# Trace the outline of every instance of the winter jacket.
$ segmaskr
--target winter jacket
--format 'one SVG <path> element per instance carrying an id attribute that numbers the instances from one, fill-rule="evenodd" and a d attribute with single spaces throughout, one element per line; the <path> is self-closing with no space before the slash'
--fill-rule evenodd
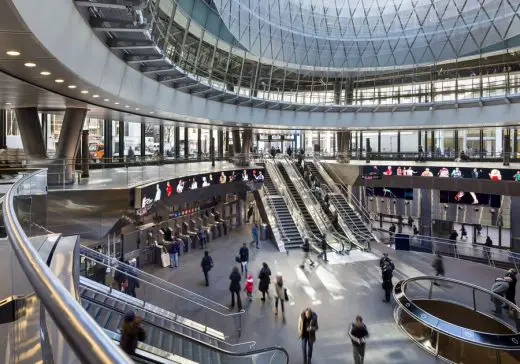
<path id="1" fill-rule="evenodd" d="M 501 296 L 505 296 L 504 295 L 507 291 L 509 287 L 509 282 L 506 281 L 502 278 L 497 278 L 491 289 L 492 292 Z"/>
<path id="2" fill-rule="evenodd" d="M 263 267 L 260 272 L 258 277 L 260 281 L 259 284 L 259 290 L 262 292 L 267 292 L 269 288 L 271 272 L 269 268 L 267 268 Z"/>
<path id="3" fill-rule="evenodd" d="M 275 283 L 275 296 L 283 300 L 285 299 L 285 294 L 283 282 L 283 279 L 279 278 L 281 279 L 277 279 Z"/>
<path id="4" fill-rule="evenodd" d="M 349 332 L 349 336 L 351 339 L 353 345 L 358 346 L 364 347 L 366 342 L 363 340 L 369 336 L 366 326 L 363 324 L 359 327 L 355 324 L 357 323 L 352 323 Z"/>
<path id="5" fill-rule="evenodd" d="M 213 266 L 213 262 L 211 257 L 208 255 L 209 256 L 204 256 L 201 262 L 201 266 L 203 271 L 206 272 L 210 271 Z"/>
<path id="6" fill-rule="evenodd" d="M 508 289 L 505 295 L 506 299 L 511 302 L 515 303 L 516 301 L 515 296 L 516 298 L 516 286 L 517 280 L 516 275 L 510 274 L 508 274 L 508 277 L 511 278 L 511 282 L 509 284 Z"/>
<path id="7" fill-rule="evenodd" d="M 249 260 L 249 250 L 247 247 L 243 246 L 244 247 L 241 247 L 239 251 L 240 261 L 243 262 L 248 262 Z"/>
<path id="8" fill-rule="evenodd" d="M 317 314 L 313 312 L 309 320 L 305 315 L 303 311 L 299 318 L 298 325 L 298 334 L 299 338 L 308 338 L 312 342 L 316 342 L 316 332 L 318 329 L 318 321 Z"/>
<path id="9" fill-rule="evenodd" d="M 143 328 L 141 327 L 139 322 L 134 321 L 129 323 L 125 322 L 121 328 L 122 333 L 120 341 L 120 347 L 128 354 L 135 354 L 136 347 L 138 341 L 144 341 L 146 338 L 146 334 Z"/>
<path id="10" fill-rule="evenodd" d="M 435 270 L 438 273 L 442 275 L 444 274 L 444 266 L 442 258 L 438 257 L 436 257 L 432 264 L 432 266 Z"/>
<path id="11" fill-rule="evenodd" d="M 253 292 L 254 284 L 254 282 L 252 274 L 248 274 L 247 279 L 245 284 L 245 288 L 246 292 L 251 293 Z"/>
<path id="12" fill-rule="evenodd" d="M 232 292 L 238 292 L 241 290 L 240 279 L 241 281 L 241 276 L 239 272 L 237 271 L 232 271 L 229 278 L 231 282 L 230 281 L 230 285 L 229 290 Z"/>
<path id="13" fill-rule="evenodd" d="M 179 254 L 180 252 L 180 244 L 177 240 L 173 242 L 170 247 L 170 254 Z"/>
<path id="14" fill-rule="evenodd" d="M 382 282 L 383 280 L 382 287 L 384 289 L 390 289 L 393 287 L 392 280 L 393 275 L 391 269 L 384 269 L 382 273 Z"/>
<path id="15" fill-rule="evenodd" d="M 308 253 L 310 252 L 310 246 L 309 242 L 305 240 L 301 247 L 302 247 L 303 252 Z"/>

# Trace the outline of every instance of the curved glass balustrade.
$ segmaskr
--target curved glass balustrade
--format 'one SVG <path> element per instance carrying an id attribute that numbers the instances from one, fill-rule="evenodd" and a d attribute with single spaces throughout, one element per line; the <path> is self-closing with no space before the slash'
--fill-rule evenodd
<path id="1" fill-rule="evenodd" d="M 399 282 L 394 288 L 393 295 L 398 305 L 394 313 L 395 320 L 401 329 L 420 346 L 427 351 L 451 362 L 508 363 L 516 363 L 520 358 L 520 308 L 501 297 L 483 288 L 464 282 L 452 279 L 436 277 L 416 277 Z"/>

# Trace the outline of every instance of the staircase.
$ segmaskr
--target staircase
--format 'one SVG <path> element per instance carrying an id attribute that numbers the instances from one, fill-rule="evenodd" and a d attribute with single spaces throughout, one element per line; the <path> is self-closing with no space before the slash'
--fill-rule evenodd
<path id="1" fill-rule="evenodd" d="M 318 237 L 323 237 L 319 229 L 310 213 L 306 207 L 304 202 L 298 191 L 293 183 L 284 167 L 282 163 L 277 163 L 276 165 L 289 191 L 293 197 L 307 225 L 312 233 Z"/>
<path id="2" fill-rule="evenodd" d="M 221 363 L 222 361 L 219 353 L 215 351 L 186 339 L 176 333 L 182 330 L 181 332 L 197 340 L 204 341 L 201 336 L 204 334 L 196 330 L 177 324 L 172 320 L 140 310 L 135 310 L 134 306 L 117 299 L 99 293 L 84 286 L 80 287 L 81 302 L 86 311 L 92 316 L 101 327 L 109 331 L 116 332 L 120 329 L 125 314 L 130 311 L 134 311 L 136 315 L 143 317 L 142 325 L 146 332 L 146 338 L 144 343 L 169 353 L 173 353 L 186 359 L 201 363 Z M 213 344 L 217 344 L 216 338 Z"/>

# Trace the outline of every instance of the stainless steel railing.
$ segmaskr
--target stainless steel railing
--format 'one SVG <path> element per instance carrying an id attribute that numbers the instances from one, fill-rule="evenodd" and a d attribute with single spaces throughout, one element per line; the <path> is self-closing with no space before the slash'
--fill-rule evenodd
<path id="1" fill-rule="evenodd" d="M 84 363 L 131 363 L 130 358 L 118 347 L 114 344 L 97 324 L 56 277 L 50 269 L 41 258 L 23 230 L 17 218 L 14 206 L 14 198 L 20 189 L 33 178 L 47 171 L 39 170 L 23 177 L 12 186 L 6 194 L 2 209 L 4 220 L 9 242 L 17 258 L 17 262 L 27 278 L 35 292 L 47 311 L 51 316 L 62 334 L 80 361 Z"/>

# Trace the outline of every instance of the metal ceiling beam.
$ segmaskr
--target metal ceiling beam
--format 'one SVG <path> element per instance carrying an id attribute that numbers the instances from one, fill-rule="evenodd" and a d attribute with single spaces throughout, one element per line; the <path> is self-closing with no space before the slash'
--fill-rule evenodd
<path id="1" fill-rule="evenodd" d="M 130 49 L 128 50 L 137 49 L 151 49 L 156 48 L 156 46 L 155 42 L 151 40 L 135 41 L 130 41 L 114 39 L 112 39 L 106 44 L 113 50 L 117 50 Z"/>
<path id="2" fill-rule="evenodd" d="M 130 21 L 122 21 L 115 19 L 95 18 L 91 18 L 90 23 L 92 30 L 96 31 L 111 32 L 139 32 L 144 33 L 149 32 L 150 28 L 147 24 L 139 25 L 134 25 L 134 23 Z"/>
<path id="3" fill-rule="evenodd" d="M 149 74 L 160 73 L 169 72 L 176 69 L 172 66 L 162 67 L 157 67 L 141 66 L 140 71 L 144 74 Z"/>
<path id="4" fill-rule="evenodd" d="M 188 78 L 190 76 L 184 75 L 183 76 L 177 77 L 161 77 L 158 81 L 162 83 L 167 82 L 171 82 L 172 80 L 174 84 L 177 81 L 183 80 Z"/>
<path id="5" fill-rule="evenodd" d="M 126 63 L 129 64 L 149 63 L 160 62 L 166 62 L 172 64 L 163 56 L 127 56 L 126 59 Z"/>
<path id="6" fill-rule="evenodd" d="M 181 91 L 187 89 L 189 89 L 199 84 L 199 83 L 195 81 L 196 82 L 188 84 L 178 87 L 173 87 L 177 90 Z"/>
<path id="7" fill-rule="evenodd" d="M 128 10 L 128 7 L 125 5 L 116 4 L 112 3 L 95 2 L 87 1 L 75 1 L 76 6 L 81 7 L 86 7 L 107 8 L 111 8 L 115 9 Z"/>

